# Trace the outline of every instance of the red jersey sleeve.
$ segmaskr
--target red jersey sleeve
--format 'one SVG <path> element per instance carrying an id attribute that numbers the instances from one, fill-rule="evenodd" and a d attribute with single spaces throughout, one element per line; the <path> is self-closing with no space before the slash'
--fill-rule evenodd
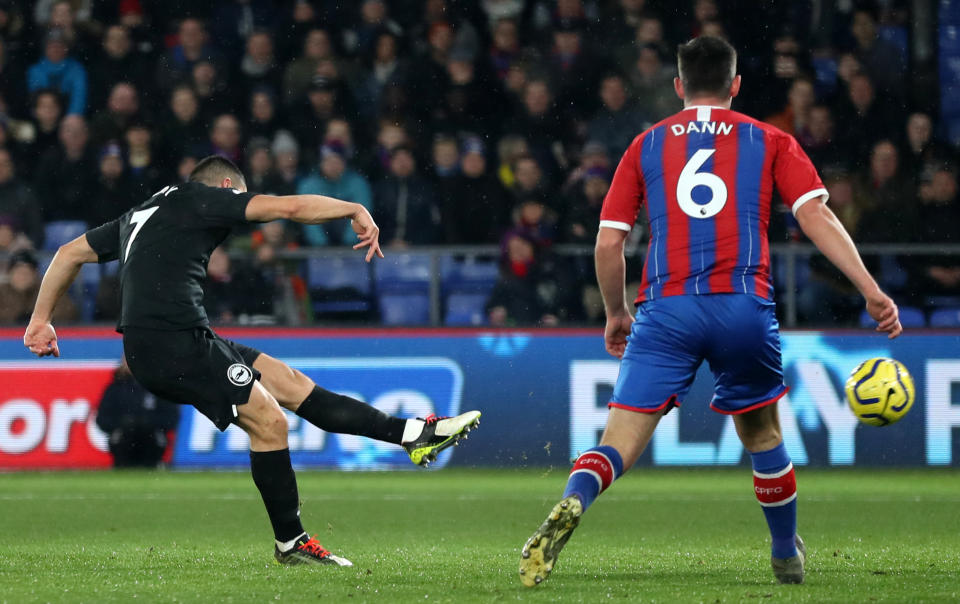
<path id="1" fill-rule="evenodd" d="M 811 161 L 793 136 L 783 133 L 778 133 L 778 140 L 777 153 L 773 163 L 773 171 L 774 181 L 783 201 L 795 214 L 802 205 L 811 200 L 821 196 L 828 197 L 828 193 Z"/>
<path id="2" fill-rule="evenodd" d="M 636 137 L 622 157 L 618 166 L 602 207 L 600 218 L 600 227 L 614 228 L 626 231 L 630 231 L 635 223 L 644 194 L 644 188 L 640 166 L 640 147 L 643 136 Z"/>

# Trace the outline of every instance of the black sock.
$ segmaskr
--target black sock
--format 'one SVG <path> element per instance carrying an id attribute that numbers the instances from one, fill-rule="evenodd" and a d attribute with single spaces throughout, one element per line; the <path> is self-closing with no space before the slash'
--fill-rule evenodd
<path id="1" fill-rule="evenodd" d="M 289 449 L 264 452 L 250 451 L 251 469 L 254 482 L 260 492 L 273 528 L 276 540 L 283 542 L 289 541 L 304 533 L 299 516 L 299 499 L 296 479 L 290 458 Z"/>
<path id="2" fill-rule="evenodd" d="M 406 423 L 405 419 L 389 416 L 372 406 L 349 397 L 337 394 L 316 386 L 309 396 L 302 402 L 296 412 L 299 416 L 326 432 L 350 434 L 358 435 L 400 445 Z"/>

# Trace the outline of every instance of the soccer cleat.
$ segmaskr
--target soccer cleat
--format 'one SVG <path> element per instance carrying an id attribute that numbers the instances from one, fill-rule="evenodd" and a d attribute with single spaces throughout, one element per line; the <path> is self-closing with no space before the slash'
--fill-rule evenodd
<path id="1" fill-rule="evenodd" d="M 806 552 L 804 543 L 800 536 L 796 534 L 795 541 L 798 555 L 787 558 L 771 558 L 771 563 L 774 575 L 781 584 L 802 584 L 804 581 Z"/>
<path id="2" fill-rule="evenodd" d="M 525 544 L 522 550 L 519 570 L 521 582 L 528 587 L 533 587 L 545 580 L 554 567 L 557 557 L 577 526 L 584 509 L 578 496 L 572 495 L 562 500 L 554 506 L 547 518 Z"/>
<path id="3" fill-rule="evenodd" d="M 481 413 L 477 411 L 470 411 L 454 417 L 438 417 L 432 414 L 423 419 L 425 423 L 421 434 L 414 440 L 401 445 L 407 451 L 412 462 L 425 467 L 436 460 L 437 454 L 450 446 L 457 445 L 461 439 L 467 439 L 470 431 L 478 426 Z"/>
<path id="4" fill-rule="evenodd" d="M 324 548 L 316 538 L 316 534 L 309 538 L 305 532 L 290 550 L 282 552 L 276 546 L 274 555 L 277 562 L 281 564 L 292 565 L 309 564 L 320 565 L 353 566 L 352 562 L 344 558 L 334 555 Z"/>

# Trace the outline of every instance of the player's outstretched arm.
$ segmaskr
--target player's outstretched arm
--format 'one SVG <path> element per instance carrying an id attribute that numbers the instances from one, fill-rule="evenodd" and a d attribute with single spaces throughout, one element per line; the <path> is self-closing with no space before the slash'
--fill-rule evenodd
<path id="1" fill-rule="evenodd" d="M 84 263 L 98 262 L 98 257 L 89 244 L 84 234 L 59 248 L 43 277 L 32 316 L 24 336 L 24 345 L 33 353 L 41 357 L 51 355 L 59 357 L 59 350 L 55 331 L 50 321 L 56 304 L 74 281 Z"/>
<path id="2" fill-rule="evenodd" d="M 605 330 L 605 346 L 608 353 L 617 358 L 622 358 L 626 345 L 626 339 L 630 332 L 633 318 L 625 293 L 625 272 L 624 243 L 628 233 L 620 229 L 601 227 L 598 234 L 595 252 L 595 261 L 598 283 L 604 302 L 607 320 Z"/>
<path id="3" fill-rule="evenodd" d="M 350 218 L 352 227 L 360 239 L 353 249 L 369 248 L 366 257 L 367 263 L 376 255 L 383 258 L 379 242 L 379 229 L 367 209 L 360 204 L 340 200 L 326 196 L 305 194 L 283 196 L 255 195 L 246 206 L 245 217 L 251 222 L 267 222 L 279 219 L 285 219 L 306 224 L 318 224 L 342 218 Z"/>
<path id="4" fill-rule="evenodd" d="M 840 221 L 826 205 L 822 197 L 806 203 L 797 210 L 796 217 L 801 228 L 806 235 L 829 260 L 846 275 L 864 297 L 866 301 L 866 308 L 871 317 L 878 322 L 877 330 L 888 334 L 889 339 L 897 337 L 902 331 L 898 315 L 898 308 L 891 298 L 883 292 L 864 265 L 854 243 Z"/>

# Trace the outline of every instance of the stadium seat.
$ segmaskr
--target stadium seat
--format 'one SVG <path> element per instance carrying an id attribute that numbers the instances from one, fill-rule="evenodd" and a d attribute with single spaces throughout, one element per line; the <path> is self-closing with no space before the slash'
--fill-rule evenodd
<path id="1" fill-rule="evenodd" d="M 346 288 L 352 288 L 362 294 L 370 294 L 371 288 L 369 266 L 361 256 L 321 256 L 307 259 L 307 284 L 310 289 L 324 289 L 328 290 Z"/>
<path id="2" fill-rule="evenodd" d="M 379 303 L 381 319 L 385 325 L 427 325 L 430 321 L 430 300 L 428 294 L 416 293 L 404 293 L 402 294 L 383 294 L 379 296 Z"/>
<path id="3" fill-rule="evenodd" d="M 485 306 L 488 297 L 487 293 L 453 293 L 447 297 L 444 324 L 451 326 L 476 326 L 485 325 L 487 321 L 486 317 Z"/>
<path id="4" fill-rule="evenodd" d="M 378 293 L 415 293 L 426 294 L 429 290 L 432 275 L 430 254 L 424 253 L 398 253 L 390 254 L 384 259 L 378 259 L 374 264 L 375 282 Z"/>
<path id="5" fill-rule="evenodd" d="M 474 257 L 460 258 L 450 256 L 441 257 L 440 268 L 444 290 L 450 292 L 461 292 L 488 293 L 496 282 L 499 274 L 499 267 L 497 261 L 491 257 L 482 259 Z"/>
<path id="6" fill-rule="evenodd" d="M 899 309 L 901 325 L 906 328 L 922 328 L 927 326 L 926 318 L 923 310 L 917 307 L 905 306 L 901 306 Z M 864 309 L 860 316 L 860 327 L 873 327 L 877 324 Z"/>
<path id="7" fill-rule="evenodd" d="M 312 294 L 311 306 L 316 315 L 335 315 L 339 318 L 362 318 L 372 311 L 370 268 L 361 256 L 323 256 L 308 259 L 306 268 L 307 276 L 307 284 Z"/>
<path id="8" fill-rule="evenodd" d="M 54 221 L 46 224 L 44 230 L 44 241 L 43 250 L 50 251 L 55 251 L 62 245 L 72 240 L 86 232 L 87 228 L 87 224 L 82 221 Z"/>
<path id="9" fill-rule="evenodd" d="M 943 308 L 931 311 L 929 323 L 930 327 L 960 327 L 960 308 Z"/>

